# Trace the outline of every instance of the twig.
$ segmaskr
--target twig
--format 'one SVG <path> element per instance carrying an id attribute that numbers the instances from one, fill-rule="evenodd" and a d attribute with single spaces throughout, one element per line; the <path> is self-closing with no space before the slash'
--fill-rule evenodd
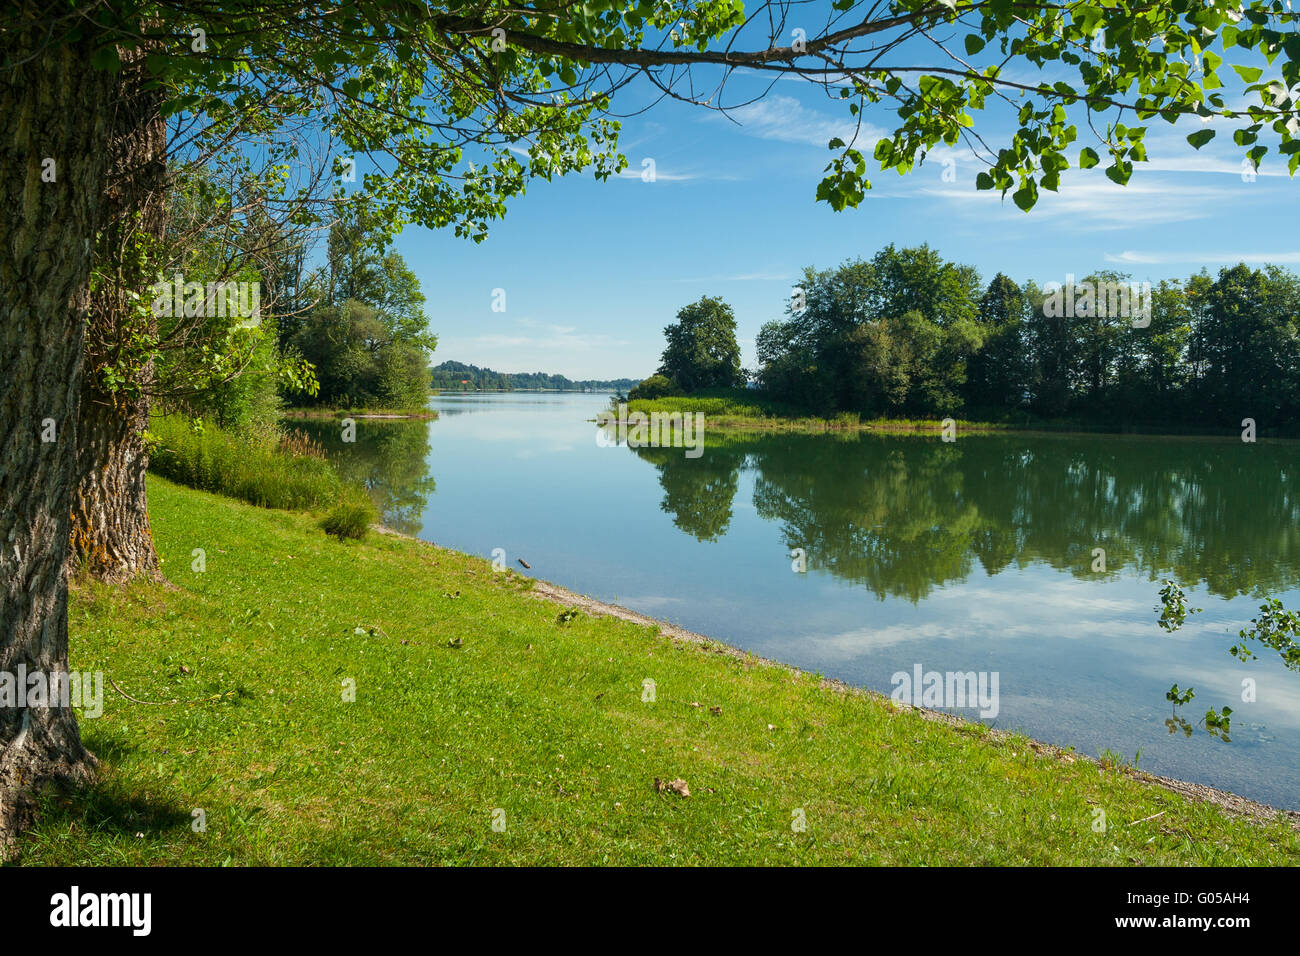
<path id="1" fill-rule="evenodd" d="M 1133 821 L 1125 825 L 1128 826 L 1136 825 L 1135 824 L 1152 820 L 1162 815 L 1168 811 L 1163 810 L 1162 811 L 1142 819 Z"/>
<path id="2" fill-rule="evenodd" d="M 157 706 L 177 704 L 179 701 L 175 699 L 165 702 L 153 702 L 141 700 L 128 694 L 121 689 L 112 678 L 109 678 L 109 683 L 121 696 L 130 701 L 141 704 Z"/>

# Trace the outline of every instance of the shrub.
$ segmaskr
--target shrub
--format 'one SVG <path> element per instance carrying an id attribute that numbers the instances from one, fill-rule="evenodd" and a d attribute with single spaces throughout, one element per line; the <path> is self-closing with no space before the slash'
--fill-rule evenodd
<path id="1" fill-rule="evenodd" d="M 668 396 L 680 395 L 681 391 L 671 379 L 662 374 L 655 374 L 647 378 L 631 389 L 628 395 L 628 400 L 645 399 L 655 399 Z"/>
<path id="2" fill-rule="evenodd" d="M 370 525 L 379 519 L 378 513 L 374 505 L 364 492 L 347 493 L 321 520 L 320 525 L 325 532 L 342 540 L 363 540 Z"/>

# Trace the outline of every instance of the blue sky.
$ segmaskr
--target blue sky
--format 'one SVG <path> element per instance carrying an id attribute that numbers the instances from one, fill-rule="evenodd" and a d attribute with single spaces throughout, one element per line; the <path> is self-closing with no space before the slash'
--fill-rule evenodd
<path id="1" fill-rule="evenodd" d="M 630 164 L 623 176 L 604 183 L 580 176 L 533 184 L 481 245 L 411 225 L 396 244 L 422 281 L 431 328 L 440 336 L 433 362 L 455 359 L 504 371 L 547 371 L 579 378 L 645 377 L 657 368 L 664 328 L 682 306 L 705 294 L 722 296 L 735 310 L 744 364 L 754 364 L 753 339 L 762 323 L 779 317 L 803 266 L 829 267 L 852 257 L 869 257 L 886 244 L 912 245 L 928 242 L 950 259 L 976 266 L 986 282 L 998 271 L 1039 284 L 1104 268 L 1127 272 L 1137 281 L 1177 277 L 1239 261 L 1300 266 L 1297 188 L 1280 161 L 1268 158 L 1252 183 L 1243 176 L 1242 159 L 1225 132 L 1197 153 L 1184 140 L 1198 125 L 1153 122 L 1146 139 L 1151 162 L 1138 165 L 1127 188 L 1109 182 L 1100 168 L 1065 173 L 1059 196 L 1045 191 L 1031 214 L 973 185 L 981 166 L 966 149 L 934 154 L 909 176 L 875 170 L 867 198 L 859 208 L 836 214 L 813 198 L 834 136 L 850 139 L 853 127 L 845 104 L 798 80 L 782 80 L 759 102 L 725 115 L 670 101 L 623 123 L 622 145 Z M 868 115 L 857 144 L 867 153 L 894 113 L 883 107 Z M 493 289 L 506 291 L 506 311 L 492 312 Z M 641 178 L 645 159 L 655 163 L 655 182 Z"/>

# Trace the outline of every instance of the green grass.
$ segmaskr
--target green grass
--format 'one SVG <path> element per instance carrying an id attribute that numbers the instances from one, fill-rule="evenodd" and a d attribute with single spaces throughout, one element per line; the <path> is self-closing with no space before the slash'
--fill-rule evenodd
<path id="1" fill-rule="evenodd" d="M 265 507 L 294 509 L 319 508 L 336 502 L 343 490 L 342 482 L 321 448 L 297 433 L 282 434 L 272 430 L 244 433 L 228 431 L 208 422 L 197 432 L 183 416 L 155 416 L 149 424 L 153 442 L 149 465 L 150 471 L 194 488 L 213 491 Z"/>
<path id="2" fill-rule="evenodd" d="M 706 391 L 695 395 L 632 400 L 628 405 L 628 411 L 704 413 L 707 428 L 726 431 L 827 432 L 844 431 L 939 432 L 943 419 L 915 419 L 893 418 L 862 419 L 858 413 L 840 412 L 828 417 L 811 416 L 807 410 L 768 399 L 748 389 Z M 1010 425 L 957 419 L 958 434 L 1008 429 Z"/>
<path id="3" fill-rule="evenodd" d="M 673 643 L 651 628 L 581 613 L 563 621 L 560 606 L 528 595 L 529 582 L 479 559 L 387 535 L 344 544 L 323 534 L 309 515 L 259 509 L 150 478 L 151 515 L 163 566 L 174 587 L 140 582 L 121 590 L 78 584 L 71 605 L 72 668 L 102 671 L 132 697 L 163 704 L 136 704 L 108 689 L 102 718 L 82 721 L 84 737 L 103 762 L 100 783 L 88 795 L 52 801 L 22 847 L 26 864 L 1134 864 L 1300 864 L 1300 837 L 1283 823 L 1255 823 L 1089 763 L 1041 754 L 1024 739 L 956 729 L 895 708 L 880 697 L 821 688 L 814 677 L 699 645 Z M 690 797 L 654 792 L 653 778 L 687 780 Z M 206 549 L 206 572 L 192 572 L 192 549 Z M 1095 808 L 1105 809 L 1109 831 L 1093 831 Z M 647 677 L 658 685 L 654 703 L 641 700 Z M 792 832 L 792 814 L 803 809 L 807 832 Z M 491 828 L 495 808 L 505 810 L 505 832 Z M 343 700 L 347 680 L 355 681 L 355 703 Z M 201 807 L 207 831 L 190 826 Z"/>
<path id="4" fill-rule="evenodd" d="M 921 418 L 882 417 L 862 418 L 858 413 L 842 412 L 820 417 L 801 407 L 769 399 L 752 389 L 710 389 L 694 395 L 635 400 L 628 403 L 629 411 L 656 412 L 704 412 L 707 427 L 715 430 L 813 433 L 838 432 L 939 432 L 943 417 Z M 1177 421 L 1134 423 L 1131 417 L 1102 413 L 1094 417 L 1074 416 L 1047 418 L 1022 410 L 996 410 L 988 412 L 974 408 L 972 419 L 956 418 L 958 435 L 1004 431 L 1034 431 L 1080 433 L 1122 433 L 1156 435 L 1221 436 L 1239 437 L 1240 429 L 1203 423 Z M 1266 423 L 1259 428 L 1259 437 L 1276 438 L 1297 435 L 1296 427 L 1290 423 Z"/>
<path id="5" fill-rule="evenodd" d="M 363 540 L 371 524 L 377 522 L 380 516 L 373 503 L 362 489 L 341 499 L 324 517 L 318 525 L 327 533 L 341 539 L 350 540 Z"/>

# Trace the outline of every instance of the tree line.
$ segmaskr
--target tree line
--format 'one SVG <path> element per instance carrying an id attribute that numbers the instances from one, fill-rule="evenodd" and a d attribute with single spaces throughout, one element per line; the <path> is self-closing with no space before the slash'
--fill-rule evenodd
<path id="1" fill-rule="evenodd" d="M 635 379 L 587 380 L 572 380 L 563 375 L 540 372 L 526 373 L 503 373 L 484 367 L 448 360 L 433 367 L 430 372 L 431 387 L 444 391 L 490 390 L 549 390 L 568 391 L 589 389 L 626 391 L 636 384 Z"/>
<path id="2" fill-rule="evenodd" d="M 1186 426 L 1240 427 L 1245 417 L 1262 427 L 1288 429 L 1300 413 L 1300 278 L 1282 266 L 1225 266 L 1215 275 L 1203 270 L 1185 279 L 1143 284 L 1113 270 L 1020 284 L 999 271 L 986 285 L 975 268 L 948 260 L 927 244 L 903 249 L 890 244 L 868 259 L 851 259 L 832 269 L 806 268 L 780 319 L 763 324 L 756 338 L 758 368 L 747 375 L 767 396 L 818 414 L 849 412 L 868 417 L 966 417 L 998 421 L 1044 419 Z M 719 299 L 706 297 L 684 309 L 666 332 L 668 343 L 658 375 L 638 385 L 637 397 L 697 391 L 742 382 L 731 309 Z"/>

